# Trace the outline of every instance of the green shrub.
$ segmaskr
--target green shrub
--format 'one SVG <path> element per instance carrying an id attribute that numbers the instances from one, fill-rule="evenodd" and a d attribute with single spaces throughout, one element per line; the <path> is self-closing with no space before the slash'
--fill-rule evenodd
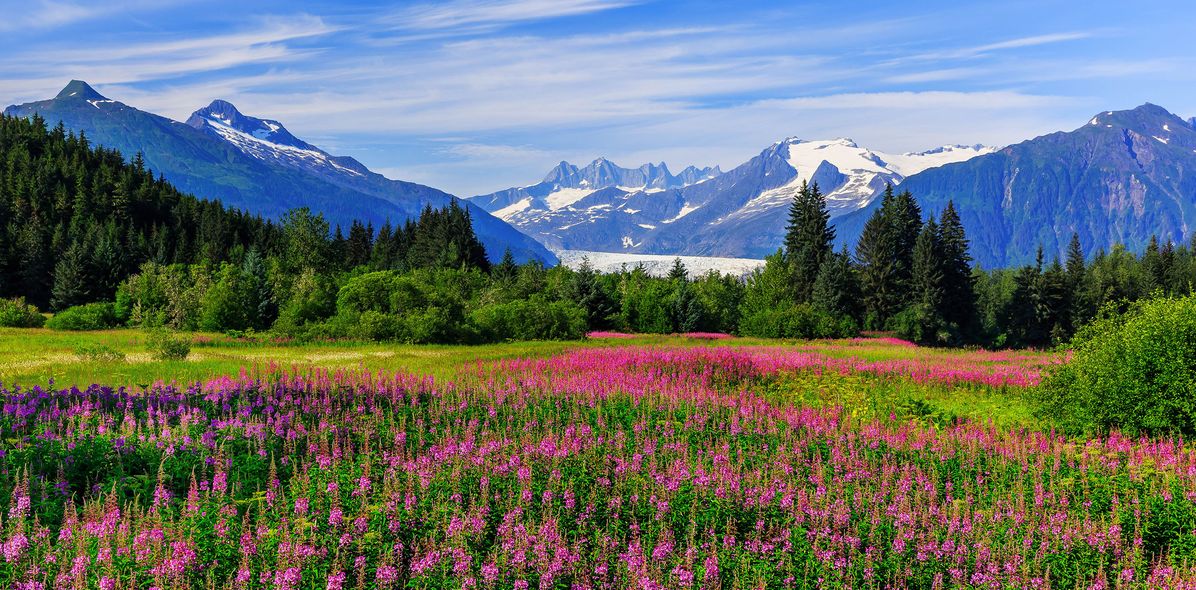
<path id="1" fill-rule="evenodd" d="M 1146 434 L 1179 433 L 1186 435 L 1196 434 L 1196 295 L 1183 298 L 1162 298 L 1136 303 L 1123 315 L 1109 307 L 1093 322 L 1081 329 L 1073 341 L 1073 359 L 1050 373 L 1037 393 L 1041 410 L 1065 431 L 1080 433 L 1117 428 L 1128 432 Z"/>
<path id="2" fill-rule="evenodd" d="M 740 324 L 741 335 L 770 338 L 798 338 L 802 339 L 825 338 L 839 338 L 852 336 L 858 333 L 858 328 L 853 320 L 847 317 L 838 317 L 807 304 L 800 304 L 765 309 L 752 312 L 742 318 Z"/>
<path id="3" fill-rule="evenodd" d="M 179 361 L 184 360 L 190 355 L 191 343 L 188 338 L 174 334 L 164 328 L 148 331 L 147 344 L 147 349 L 156 360 L 165 361 Z"/>
<path id="4" fill-rule="evenodd" d="M 84 331 L 108 329 L 120 325 L 112 303 L 91 303 L 72 307 L 56 314 L 45 323 L 47 327 L 56 330 Z"/>
<path id="5" fill-rule="evenodd" d="M 24 298 L 0 299 L 0 327 L 25 328 L 34 328 L 41 327 L 46 323 L 46 318 L 38 312 L 37 308 L 30 304 L 26 304 Z"/>
<path id="6" fill-rule="evenodd" d="M 75 347 L 74 353 L 81 361 L 94 362 L 124 362 L 126 359 L 126 355 L 112 347 L 101 344 L 81 344 Z"/>
<path id="7" fill-rule="evenodd" d="M 582 308 L 572 303 L 560 301 L 550 302 L 534 299 L 486 306 L 473 311 L 470 317 L 471 321 L 477 328 L 481 338 L 492 342 L 508 340 L 564 340 L 581 339 L 587 331 L 586 313 Z"/>

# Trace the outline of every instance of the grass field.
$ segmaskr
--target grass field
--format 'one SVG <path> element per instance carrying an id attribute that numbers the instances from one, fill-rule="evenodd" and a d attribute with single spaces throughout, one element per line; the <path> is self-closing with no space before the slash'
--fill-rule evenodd
<path id="1" fill-rule="evenodd" d="M 0 507 L 6 515 L 0 532 L 0 586 L 25 590 L 66 587 L 194 589 L 207 588 L 683 588 L 1187 588 L 1196 573 L 1196 455 L 1182 441 L 1111 436 L 1072 441 L 1036 419 L 1030 396 L 1045 370 L 1066 358 L 1053 353 L 926 349 L 884 338 L 808 342 L 611 336 L 570 343 L 531 342 L 472 347 L 246 341 L 199 333 L 187 362 L 151 361 L 139 331 L 63 334 L 24 329 L 0 333 L 3 409 L 0 413 Z M 125 354 L 126 362 L 92 363 L 74 354 L 84 344 L 108 346 Z"/>
<path id="2" fill-rule="evenodd" d="M 791 367 L 755 385 L 779 400 L 808 405 L 842 405 L 855 414 L 912 416 L 942 424 L 961 418 L 989 419 L 1003 425 L 1036 426 L 1022 387 L 990 387 L 969 377 L 949 382 L 911 379 L 909 362 L 918 364 L 923 376 L 961 366 L 1007 368 L 1018 374 L 1026 367 L 1038 368 L 1058 359 L 1056 355 L 1032 352 L 1008 353 L 919 348 L 879 337 L 834 341 L 779 341 L 748 338 L 710 339 L 678 336 L 646 335 L 592 338 L 582 342 L 520 342 L 480 345 L 417 345 L 341 342 L 297 343 L 267 338 L 231 338 L 222 334 L 188 333 L 193 348 L 186 361 L 157 361 L 146 350 L 146 333 L 127 329 L 92 332 L 68 332 L 39 329 L 0 329 L 0 383 L 11 385 L 84 385 L 94 383 L 143 389 L 158 382 L 186 384 L 239 373 L 275 369 L 403 372 L 451 380 L 465 366 L 508 359 L 546 358 L 576 349 L 626 347 L 744 347 L 806 352 L 811 356 L 801 367 Z M 126 355 L 124 362 L 90 360 L 75 353 L 81 346 L 102 345 Z M 821 370 L 828 361 L 838 359 L 850 364 L 831 371 Z M 890 369 L 881 375 L 851 364 L 862 363 Z"/>
<path id="3" fill-rule="evenodd" d="M 146 350 L 146 333 L 125 329 L 94 332 L 65 332 L 42 329 L 0 329 L 0 383 L 44 384 L 50 379 L 63 384 L 100 383 L 133 386 L 151 384 L 160 380 L 184 382 L 201 380 L 273 364 L 284 366 L 311 366 L 332 369 L 360 369 L 401 371 L 449 377 L 462 363 L 525 356 L 547 356 L 575 347 L 613 345 L 611 341 L 569 342 L 534 342 L 470 346 L 448 345 L 405 345 L 370 343 L 325 343 L 303 344 L 238 340 L 219 334 L 189 334 L 193 341 L 192 352 L 186 361 L 166 362 L 153 360 Z M 81 358 L 74 352 L 79 346 L 88 344 L 108 346 L 126 355 L 126 362 L 97 362 Z M 646 344 L 670 341 L 668 337 L 639 337 L 633 342 Z"/>

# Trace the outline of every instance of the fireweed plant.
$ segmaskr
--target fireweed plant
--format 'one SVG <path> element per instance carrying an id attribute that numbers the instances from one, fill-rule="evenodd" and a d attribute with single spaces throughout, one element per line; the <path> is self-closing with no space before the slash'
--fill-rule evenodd
<path id="1" fill-rule="evenodd" d="M 798 350 L 722 347 L 582 349 L 553 357 L 470 364 L 450 382 L 404 374 L 263 371 L 179 387 L 162 383 L 138 392 L 101 386 L 4 388 L 0 428 L 0 587 L 27 590 L 55 588 L 255 588 L 312 589 L 375 588 L 1174 588 L 1196 586 L 1196 453 L 1178 440 L 1107 437 L 1076 441 L 1045 432 L 964 420 L 940 427 L 894 417 L 858 419 L 836 407 L 807 407 L 757 393 L 761 382 L 785 371 L 863 372 L 987 388 L 1019 388 L 1037 382 L 1037 369 L 994 361 L 938 366 L 836 359 Z"/>

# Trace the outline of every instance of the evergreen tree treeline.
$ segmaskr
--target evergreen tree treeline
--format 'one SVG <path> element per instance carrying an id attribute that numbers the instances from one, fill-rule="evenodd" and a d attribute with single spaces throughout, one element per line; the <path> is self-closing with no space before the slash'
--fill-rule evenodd
<path id="1" fill-rule="evenodd" d="M 332 227 L 322 216 L 300 208 L 273 222 L 181 193 L 146 169 L 139 156 L 126 163 L 118 152 L 92 147 L 84 136 L 47 128 L 42 120 L 0 117 L 0 299 L 22 297 L 41 308 L 59 311 L 97 301 L 112 307 L 108 316 L 126 325 L 158 325 L 215 331 L 265 329 L 298 336 L 391 339 L 419 342 L 459 342 L 521 338 L 574 338 L 592 329 L 658 333 L 701 331 L 795 338 L 851 336 L 863 330 L 884 330 L 928 344 L 1044 347 L 1064 342 L 1110 302 L 1121 305 L 1156 294 L 1184 295 L 1196 284 L 1196 246 L 1153 242 L 1140 257 L 1118 247 L 1087 260 L 1075 235 L 1062 259 L 1041 253 L 1034 265 L 989 271 L 974 268 L 962 222 L 952 202 L 938 212 L 923 212 L 912 194 L 887 187 L 853 252 L 832 250 L 835 234 L 819 185 L 803 184 L 791 204 L 783 247 L 746 279 L 712 272 L 693 277 L 678 258 L 667 277 L 652 277 L 641 266 L 600 274 L 587 263 L 576 269 L 516 263 L 508 250 L 494 266 L 473 230 L 469 211 L 455 202 L 397 225 Z"/>
<path id="2" fill-rule="evenodd" d="M 68 134 L 61 124 L 48 130 L 43 120 L 1 116 L 0 121 L 0 297 L 22 297 L 41 308 L 57 310 L 94 301 L 112 301 L 119 284 L 145 264 L 243 264 L 251 251 L 297 274 L 307 267 L 327 273 L 346 270 L 364 265 L 378 270 L 465 266 L 485 271 L 490 268 L 486 253 L 473 230 L 469 211 L 454 202 L 440 211 L 429 208 L 397 228 L 387 225 L 378 230 L 355 222 L 344 237 L 339 226 L 333 233 L 324 218 L 305 209 L 292 211 L 278 223 L 183 194 L 145 168 L 139 155 L 127 164 L 119 152 L 92 146 L 84 135 Z"/>

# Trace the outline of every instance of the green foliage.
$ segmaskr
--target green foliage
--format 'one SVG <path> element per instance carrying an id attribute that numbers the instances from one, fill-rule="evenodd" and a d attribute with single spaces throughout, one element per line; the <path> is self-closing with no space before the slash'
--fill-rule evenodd
<path id="1" fill-rule="evenodd" d="M 670 302 L 674 287 L 672 281 L 650 278 L 643 269 L 638 267 L 621 277 L 619 292 L 621 300 L 620 322 L 622 327 L 627 330 L 640 333 L 670 333 L 674 331 L 674 320 Z"/>
<path id="2" fill-rule="evenodd" d="M 112 303 L 90 303 L 69 308 L 54 315 L 46 323 L 46 327 L 56 330 L 78 331 L 101 330 L 116 327 L 119 323 Z"/>
<path id="3" fill-rule="evenodd" d="M 943 305 L 946 293 L 944 278 L 945 262 L 937 223 L 932 216 L 924 226 L 916 241 L 912 264 L 911 293 L 914 298 L 910 305 L 890 319 L 888 327 L 896 331 L 898 337 L 925 344 L 946 344 L 954 341 L 955 327 L 948 324 L 943 314 Z"/>
<path id="4" fill-rule="evenodd" d="M 784 255 L 792 277 L 795 302 L 810 302 L 817 277 L 827 257 L 831 254 L 835 231 L 829 225 L 830 216 L 826 208 L 825 199 L 817 184 L 807 185 L 804 180 L 791 205 L 784 243 Z"/>
<path id="5" fill-rule="evenodd" d="M 174 334 L 169 330 L 161 328 L 157 328 L 147 331 L 146 347 L 154 359 L 161 361 L 185 361 L 190 354 L 191 342 L 187 337 Z"/>
<path id="6" fill-rule="evenodd" d="M 584 337 L 588 329 L 585 310 L 575 304 L 563 301 L 547 302 L 537 298 L 487 306 L 474 310 L 470 315 L 470 320 L 484 340 L 492 342 L 507 340 L 575 340 Z"/>
<path id="7" fill-rule="evenodd" d="M 699 331 L 731 334 L 738 332 L 739 318 L 739 305 L 743 298 L 744 284 L 735 277 L 712 270 L 691 283 L 690 287 L 702 311 L 702 323 Z"/>
<path id="8" fill-rule="evenodd" d="M 824 261 L 816 279 L 812 296 L 812 304 L 817 308 L 832 315 L 849 318 L 859 323 L 863 312 L 861 288 L 857 269 L 852 263 L 850 255 L 845 249 L 842 253 L 830 253 Z"/>
<path id="9" fill-rule="evenodd" d="M 77 358 L 82 361 L 89 362 L 106 362 L 113 363 L 124 362 L 127 356 L 122 352 L 108 345 L 96 343 L 82 343 L 75 347 L 74 352 Z"/>
<path id="10" fill-rule="evenodd" d="M 1181 298 L 1165 297 L 1137 303 L 1121 314 L 1111 305 L 1093 322 L 1080 330 L 1073 342 L 1074 358 L 1054 371 L 1041 387 L 1039 398 L 1043 411 L 1068 431 L 1083 432 L 1116 428 L 1145 434 L 1180 433 L 1189 436 L 1196 432 L 1196 294 Z"/>
<path id="11" fill-rule="evenodd" d="M 906 192 L 895 194 L 890 184 L 885 190 L 880 207 L 866 223 L 856 248 L 856 256 L 861 266 L 861 280 L 865 301 L 865 321 L 867 328 L 882 329 L 886 327 L 890 318 L 912 301 L 911 286 L 913 259 L 916 242 L 922 226 L 921 211 L 913 196 Z"/>
<path id="12" fill-rule="evenodd" d="M 803 339 L 826 338 L 841 338 L 853 336 L 858 333 L 858 326 L 851 318 L 834 316 L 809 304 L 791 304 L 783 306 L 756 311 L 745 315 L 741 318 L 740 331 L 742 335 L 769 338 L 794 338 Z"/>
<path id="13" fill-rule="evenodd" d="M 583 259 L 581 266 L 572 275 L 569 291 L 569 299 L 577 303 L 584 311 L 587 325 L 590 330 L 598 330 L 610 328 L 619 309 L 612 295 L 608 290 L 606 284 L 601 280 L 601 276 L 590 264 L 588 259 Z"/>
<path id="14" fill-rule="evenodd" d="M 34 305 L 26 303 L 22 297 L 14 299 L 0 299 L 0 327 L 19 328 L 35 328 L 42 327 L 47 320 Z"/>

